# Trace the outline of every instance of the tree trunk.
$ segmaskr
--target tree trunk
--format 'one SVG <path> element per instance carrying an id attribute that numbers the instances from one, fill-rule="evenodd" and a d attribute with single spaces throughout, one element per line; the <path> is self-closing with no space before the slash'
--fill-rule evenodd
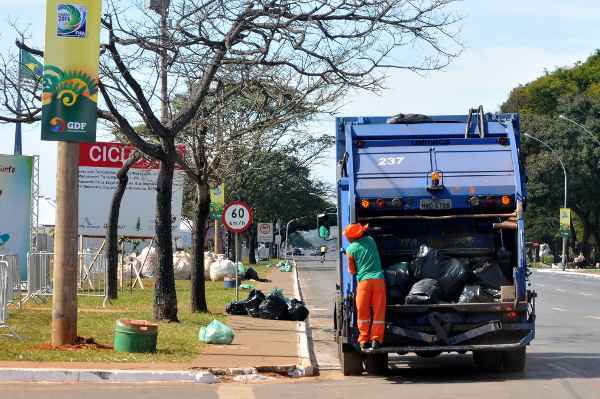
<path id="1" fill-rule="evenodd" d="M 254 265 L 257 263 L 256 257 L 257 235 L 257 229 L 256 224 L 253 224 L 248 233 L 249 251 L 249 264 Z"/>
<path id="2" fill-rule="evenodd" d="M 107 285 L 106 297 L 110 299 L 117 299 L 118 295 L 118 224 L 121 202 L 128 183 L 128 172 L 132 165 L 140 158 L 140 153 L 135 150 L 125 162 L 122 167 L 117 173 L 118 184 L 112 200 L 106 237 L 107 246 L 105 254 L 108 262 L 106 271 Z"/>
<path id="3" fill-rule="evenodd" d="M 210 190 L 207 182 L 196 182 L 196 198 L 197 200 L 194 217 L 193 250 L 194 261 L 192 270 L 191 281 L 192 286 L 191 291 L 191 310 L 195 313 L 208 311 L 206 300 L 204 275 L 205 271 L 204 258 L 204 247 L 207 221 L 210 210 Z"/>
<path id="4" fill-rule="evenodd" d="M 175 166 L 175 147 L 173 138 L 163 139 L 163 146 L 167 153 L 165 159 L 161 160 L 157 184 L 157 198 L 156 205 L 157 209 L 156 224 L 156 238 L 159 268 L 156 272 L 155 286 L 154 315 L 155 320 L 165 320 L 178 322 L 177 313 L 177 299 L 174 274 L 173 261 L 172 234 L 172 189 Z"/>

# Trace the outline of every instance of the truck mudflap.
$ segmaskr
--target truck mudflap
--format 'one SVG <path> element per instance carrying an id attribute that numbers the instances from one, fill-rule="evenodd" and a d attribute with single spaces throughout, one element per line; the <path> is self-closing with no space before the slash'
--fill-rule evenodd
<path id="1" fill-rule="evenodd" d="M 436 328 L 436 335 L 420 332 L 388 324 L 386 330 L 387 333 L 402 336 L 423 342 L 428 345 L 420 346 L 387 346 L 374 350 L 369 349 L 364 352 L 369 353 L 391 353 L 414 352 L 445 352 L 481 350 L 507 350 L 516 349 L 528 345 L 533 339 L 535 334 L 534 329 L 534 323 L 512 323 L 503 325 L 500 321 L 492 321 L 490 322 L 454 336 L 448 337 L 444 330 Z M 460 345 L 461 343 L 486 334 L 499 331 L 528 331 L 530 332 L 517 342 L 505 343 L 483 344 L 472 344 Z"/>

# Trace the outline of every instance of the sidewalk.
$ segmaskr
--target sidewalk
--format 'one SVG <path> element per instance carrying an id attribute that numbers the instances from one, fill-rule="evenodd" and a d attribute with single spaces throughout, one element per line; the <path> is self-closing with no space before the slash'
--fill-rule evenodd
<path id="1" fill-rule="evenodd" d="M 298 353 L 299 338 L 298 331 L 298 323 L 292 321 L 266 320 L 254 318 L 247 316 L 229 316 L 229 326 L 233 328 L 236 335 L 232 345 L 209 345 L 197 360 L 193 362 L 193 367 L 201 368 L 228 367 L 244 368 L 248 367 L 281 366 L 293 366 L 301 363 Z M 285 296 L 291 298 L 296 297 L 293 280 L 296 271 L 285 273 L 275 269 L 269 274 L 270 283 L 259 283 L 255 286 L 266 294 L 275 287 L 282 289 Z M 240 291 L 240 300 L 246 299 L 249 291 Z"/>
<path id="2" fill-rule="evenodd" d="M 305 366 L 306 362 L 299 353 L 306 336 L 303 323 L 289 321 L 265 320 L 244 316 L 228 316 L 228 325 L 234 329 L 236 335 L 232 345 L 207 345 L 195 360 L 188 362 L 93 363 L 83 362 L 30 362 L 4 361 L 0 362 L 0 381 L 94 381 L 98 380 L 139 382 L 152 381 L 193 381 L 197 382 L 212 381 L 201 370 L 208 370 L 218 374 L 244 374 L 266 371 L 287 372 Z M 298 297 L 296 271 L 285 273 L 274 268 L 268 277 L 272 281 L 268 283 L 257 283 L 256 287 L 266 293 L 276 287 L 281 288 L 287 297 Z M 240 291 L 240 300 L 247 298 L 248 291 Z"/>
<path id="3" fill-rule="evenodd" d="M 586 273 L 584 269 L 566 269 L 566 272 L 559 269 L 545 268 L 533 268 L 530 270 L 534 270 L 538 272 L 545 273 L 552 273 L 566 275 L 571 275 L 587 277 L 594 278 L 600 278 L 600 273 Z M 598 270 L 597 268 L 592 270 Z"/>

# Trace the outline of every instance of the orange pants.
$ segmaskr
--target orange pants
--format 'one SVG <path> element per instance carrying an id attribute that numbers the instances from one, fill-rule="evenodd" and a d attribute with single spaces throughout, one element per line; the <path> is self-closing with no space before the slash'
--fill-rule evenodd
<path id="1" fill-rule="evenodd" d="M 366 343 L 373 340 L 383 343 L 385 328 L 386 296 L 386 289 L 384 279 L 371 279 L 358 282 L 356 297 L 356 301 L 358 313 L 358 318 L 357 322 L 360 334 L 358 339 L 359 343 Z"/>

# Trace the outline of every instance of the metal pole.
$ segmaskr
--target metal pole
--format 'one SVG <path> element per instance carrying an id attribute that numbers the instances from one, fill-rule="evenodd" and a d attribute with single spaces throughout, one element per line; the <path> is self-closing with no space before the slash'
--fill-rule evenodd
<path id="1" fill-rule="evenodd" d="M 239 275 L 238 277 L 239 270 L 238 266 L 239 258 L 239 233 L 235 233 L 235 277 L 236 297 L 236 301 L 239 301 Z"/>
<path id="2" fill-rule="evenodd" d="M 22 107 L 21 97 L 22 77 L 23 58 L 22 55 L 23 50 L 19 48 L 18 82 L 17 80 L 17 102 L 16 107 L 17 115 L 17 119 L 20 119 L 21 115 Z M 22 155 L 22 125 L 19 120 L 15 125 L 15 134 L 14 151 L 14 155 Z M 24 38 L 21 34 L 21 43 L 24 43 Z"/>
<path id="3" fill-rule="evenodd" d="M 559 118 L 569 122 L 577 126 L 583 130 L 599 145 L 600 145 L 600 140 L 595 136 L 593 132 L 592 132 L 583 125 L 573 120 L 568 118 L 564 115 L 560 114 L 562 115 L 559 115 Z"/>
<path id="4" fill-rule="evenodd" d="M 562 159 L 554 149 L 549 145 L 543 141 L 526 133 L 523 135 L 538 142 L 550 150 L 557 158 L 563 170 L 564 176 L 564 194 L 563 207 L 567 208 L 568 181 L 566 169 L 562 160 Z M 566 268 L 566 255 L 567 241 L 567 237 L 563 236 L 562 239 L 562 254 L 561 258 L 562 268 L 564 271 Z"/>

